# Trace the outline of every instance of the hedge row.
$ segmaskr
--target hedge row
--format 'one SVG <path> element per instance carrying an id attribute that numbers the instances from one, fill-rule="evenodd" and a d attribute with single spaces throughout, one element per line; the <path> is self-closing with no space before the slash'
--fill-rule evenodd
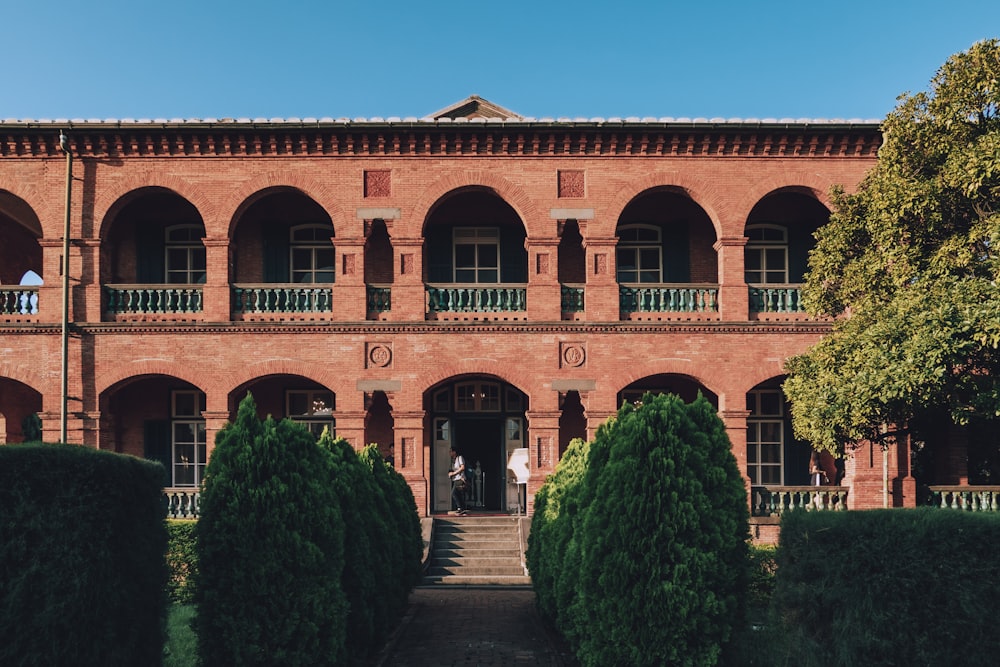
<path id="1" fill-rule="evenodd" d="M 841 513 L 819 512 L 794 512 L 784 516 L 777 556 L 777 575 L 765 645 L 773 650 L 768 664 L 833 667 L 864 664 L 870 666 L 951 664 L 974 665 L 993 664 L 1000 653 L 1000 635 L 995 630 L 996 600 L 1000 598 L 1000 561 L 995 550 L 1000 541 L 1000 517 L 992 514 L 973 514 L 924 508 Z"/>
<path id="2" fill-rule="evenodd" d="M 403 479 L 382 462 L 375 447 L 368 447 L 360 458 L 346 442 L 324 434 L 319 446 L 306 430 L 288 420 L 259 420 L 250 394 L 240 404 L 236 421 L 220 431 L 205 477 L 197 526 L 196 628 L 202 664 L 278 665 L 360 665 L 382 641 L 385 630 L 393 625 L 419 575 L 422 540 L 414 499 Z"/>
<path id="3" fill-rule="evenodd" d="M 163 555 L 168 544 L 161 498 L 163 468 L 157 463 L 74 445 L 28 444 L 0 446 L 0 664 L 24 666 L 132 666 L 161 664 L 165 627 L 167 571 Z"/>
<path id="4" fill-rule="evenodd" d="M 747 557 L 748 509 L 744 484 L 722 424 L 715 409 L 701 396 L 691 405 L 672 395 L 645 395 L 638 406 L 626 405 L 598 431 L 591 445 L 575 440 L 536 497 L 527 557 L 540 610 L 568 640 L 582 665 L 716 665 L 735 628 L 742 623 L 749 562 Z"/>

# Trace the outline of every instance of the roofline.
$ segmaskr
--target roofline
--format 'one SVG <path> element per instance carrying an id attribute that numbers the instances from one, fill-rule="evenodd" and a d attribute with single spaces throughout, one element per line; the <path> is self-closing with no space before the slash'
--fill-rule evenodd
<path id="1" fill-rule="evenodd" d="M 451 119 L 378 117 L 372 118 L 304 118 L 175 119 L 49 119 L 32 120 L 0 119 L 0 130 L 90 130 L 94 131 L 155 129 L 160 130 L 225 129 L 287 129 L 400 128 L 478 127 L 517 128 L 612 129 L 618 128 L 683 129 L 817 129 L 851 129 L 875 131 L 881 127 L 881 119 L 783 119 L 662 118 L 545 118 L 501 119 L 497 118 Z"/>

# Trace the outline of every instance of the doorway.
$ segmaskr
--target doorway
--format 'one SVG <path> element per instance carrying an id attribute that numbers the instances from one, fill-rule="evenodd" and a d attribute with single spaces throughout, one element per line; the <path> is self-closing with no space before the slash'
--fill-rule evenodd
<path id="1" fill-rule="evenodd" d="M 465 459 L 467 467 L 475 472 L 473 487 L 468 494 L 470 507 L 494 511 L 502 510 L 502 491 L 506 483 L 506 472 L 502 449 L 503 421 L 498 418 L 480 418 L 470 417 L 455 419 L 455 448 Z"/>

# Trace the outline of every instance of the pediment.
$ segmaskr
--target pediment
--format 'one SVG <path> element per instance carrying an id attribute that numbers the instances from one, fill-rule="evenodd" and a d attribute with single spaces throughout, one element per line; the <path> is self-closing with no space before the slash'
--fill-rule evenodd
<path id="1" fill-rule="evenodd" d="M 500 118 L 506 120 L 523 120 L 522 116 L 512 111 L 476 95 L 473 95 L 463 100 L 448 106 L 428 116 L 435 121 L 444 118 L 454 119 L 463 118 L 467 119 L 482 118 Z"/>

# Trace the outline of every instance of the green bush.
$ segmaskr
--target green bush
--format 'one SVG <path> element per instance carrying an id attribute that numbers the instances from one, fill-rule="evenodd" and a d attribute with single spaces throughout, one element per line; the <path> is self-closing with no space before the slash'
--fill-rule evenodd
<path id="1" fill-rule="evenodd" d="M 567 547 L 573 534 L 573 515 L 578 506 L 573 499 L 586 470 L 589 443 L 577 437 L 571 441 L 553 473 L 536 493 L 534 501 L 534 511 L 527 543 L 526 560 L 539 609 L 542 615 L 558 626 L 559 622 L 558 583 L 561 577 L 571 578 L 575 569 L 566 566 Z M 575 590 L 575 583 L 567 583 L 564 589 Z"/>
<path id="2" fill-rule="evenodd" d="M 192 602 L 194 598 L 194 590 L 195 574 L 197 570 L 197 560 L 195 530 L 196 522 L 192 520 L 178 520 L 168 519 L 167 528 L 169 538 L 166 559 L 169 570 L 169 577 L 167 585 L 167 591 L 170 602 L 176 604 L 187 604 Z"/>
<path id="3" fill-rule="evenodd" d="M 573 573 L 557 583 L 556 601 L 563 606 L 571 596 L 565 581 L 575 582 L 573 601 L 558 611 L 559 627 L 569 639 L 582 665 L 716 665 L 735 628 L 742 623 L 749 562 L 747 557 L 748 509 L 744 484 L 722 424 L 714 408 L 701 396 L 690 406 L 674 395 L 645 395 L 638 407 L 626 405 L 600 429 L 590 447 L 587 468 L 578 492 L 570 494 L 580 505 L 562 565 Z"/>
<path id="4" fill-rule="evenodd" d="M 167 571 L 164 556 L 168 542 L 161 499 L 162 466 L 129 456 L 72 445 L 31 444 L 0 446 L 0 665 L 36 666 L 71 665 L 75 667 L 161 665 L 165 632 Z"/>
<path id="5" fill-rule="evenodd" d="M 344 562 L 344 524 L 336 493 L 329 482 L 333 475 L 331 454 L 317 446 L 311 433 L 288 420 L 260 422 L 250 394 L 240 404 L 236 421 L 219 432 L 206 472 L 196 533 L 199 565 L 195 597 L 198 607 L 194 621 L 203 665 L 256 665 L 311 666 L 344 664 L 347 603 L 341 585 Z"/>
<path id="6" fill-rule="evenodd" d="M 381 556 L 387 568 L 385 578 L 388 585 L 386 592 L 388 602 L 386 622 L 393 624 L 405 608 L 409 594 L 420 579 L 423 554 L 423 542 L 419 516 L 412 491 L 403 476 L 383 460 L 376 444 L 369 444 L 360 452 L 359 457 L 370 469 L 377 485 L 382 491 L 377 497 L 377 512 L 385 517 L 389 538 L 388 551 Z"/>
<path id="7" fill-rule="evenodd" d="M 910 510 L 883 510 L 859 512 L 792 512 L 783 517 L 777 558 L 778 574 L 772 602 L 769 640 L 775 649 L 774 664 L 810 667 L 917 665 L 992 665 L 1000 651 L 1000 637 L 992 626 L 1000 593 L 1000 565 L 995 546 L 1000 543 L 1000 517 L 992 514 L 975 514 L 923 508 Z"/>

